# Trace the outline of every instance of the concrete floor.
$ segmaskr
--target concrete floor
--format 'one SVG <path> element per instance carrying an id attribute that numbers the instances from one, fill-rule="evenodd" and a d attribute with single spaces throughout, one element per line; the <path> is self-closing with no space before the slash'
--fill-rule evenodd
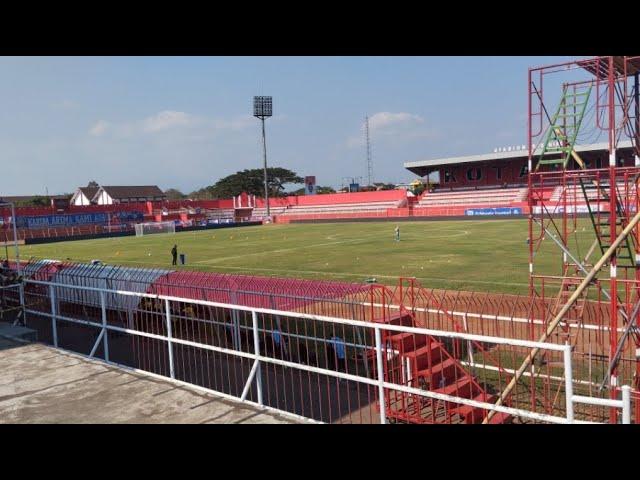
<path id="1" fill-rule="evenodd" d="M 0 337 L 0 423 L 190 423 L 217 424 L 228 423 L 251 424 L 278 424 L 299 423 L 292 419 L 235 402 L 150 377 L 133 373 L 95 361 L 86 359 L 36 343 L 24 344 Z"/>

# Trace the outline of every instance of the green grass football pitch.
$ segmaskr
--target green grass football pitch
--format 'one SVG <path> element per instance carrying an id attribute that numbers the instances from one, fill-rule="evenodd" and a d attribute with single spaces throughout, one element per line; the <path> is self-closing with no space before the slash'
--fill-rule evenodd
<path id="1" fill-rule="evenodd" d="M 360 282 L 372 277 L 381 283 L 396 284 L 399 276 L 416 277 L 426 287 L 526 294 L 528 282 L 528 222 L 524 220 L 457 221 L 446 221 L 297 224 L 268 225 L 152 235 L 141 237 L 124 237 L 21 246 L 21 258 L 43 258 L 86 262 L 96 259 L 108 264 L 171 268 L 171 248 L 176 242 L 180 253 L 186 253 L 187 264 L 176 268 L 269 276 L 342 280 Z M 551 275 L 560 273 L 560 251 L 551 240 L 546 240 L 537 255 L 539 270 Z M 576 230 L 578 234 L 571 250 L 585 254 L 594 238 L 588 220 L 581 220 Z M 395 226 L 400 225 L 401 241 L 396 243 L 394 233 Z"/>

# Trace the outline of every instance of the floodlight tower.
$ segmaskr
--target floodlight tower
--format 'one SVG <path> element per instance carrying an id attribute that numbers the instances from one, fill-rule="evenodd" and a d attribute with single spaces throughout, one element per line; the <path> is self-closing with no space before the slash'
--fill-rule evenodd
<path id="1" fill-rule="evenodd" d="M 367 165 L 368 185 L 371 186 L 373 179 L 373 166 L 371 153 L 371 149 L 369 129 L 369 119 L 367 115 L 365 118 L 365 133 L 366 147 Z"/>
<path id="2" fill-rule="evenodd" d="M 264 185 L 265 195 L 266 211 L 267 217 L 270 217 L 270 212 L 268 192 L 267 161 L 265 127 L 265 119 L 272 116 L 272 96 L 254 96 L 254 117 L 259 118 L 262 123 L 263 156 L 264 164 Z"/>

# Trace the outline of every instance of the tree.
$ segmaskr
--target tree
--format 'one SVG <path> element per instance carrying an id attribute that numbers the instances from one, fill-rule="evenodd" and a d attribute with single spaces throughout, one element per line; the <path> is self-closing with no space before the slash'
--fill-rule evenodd
<path id="1" fill-rule="evenodd" d="M 317 186 L 316 189 L 317 194 L 327 194 L 336 193 L 335 189 L 331 187 L 325 186 Z M 296 190 L 289 193 L 291 195 L 304 195 L 305 193 L 305 188 L 301 188 Z"/>
<path id="2" fill-rule="evenodd" d="M 376 190 L 394 190 L 396 189 L 396 185 L 392 183 L 387 183 L 375 182 L 374 185 Z"/>
<path id="3" fill-rule="evenodd" d="M 89 181 L 88 185 L 86 186 L 91 187 L 99 188 L 99 184 L 94 180 L 90 180 L 92 181 Z"/>
<path id="4" fill-rule="evenodd" d="M 168 200 L 180 200 L 186 198 L 186 194 L 185 196 L 180 190 L 174 188 L 170 188 L 164 191 L 164 192 L 167 197 Z"/>
<path id="5" fill-rule="evenodd" d="M 214 198 L 227 198 L 239 195 L 243 191 L 260 197 L 264 197 L 264 173 L 263 169 L 246 169 L 223 178 L 219 180 L 213 185 L 204 188 L 192 193 L 195 197 L 201 198 L 205 197 Z M 283 196 L 285 185 L 292 184 L 300 184 L 304 182 L 304 179 L 291 170 L 277 167 L 273 167 L 267 169 L 267 177 L 269 197 L 278 197 Z"/>
<path id="6" fill-rule="evenodd" d="M 412 193 L 417 196 L 421 195 L 427 188 L 427 185 L 420 179 L 416 179 L 410 183 L 409 190 Z"/>
<path id="7" fill-rule="evenodd" d="M 210 190 L 211 186 L 209 187 L 202 188 L 200 189 L 192 192 L 188 194 L 188 198 L 195 200 L 209 200 L 214 198 L 213 195 Z"/>
<path id="8" fill-rule="evenodd" d="M 50 205 L 50 197 L 38 195 L 29 199 L 16 202 L 16 206 L 33 207 L 45 207 Z"/>

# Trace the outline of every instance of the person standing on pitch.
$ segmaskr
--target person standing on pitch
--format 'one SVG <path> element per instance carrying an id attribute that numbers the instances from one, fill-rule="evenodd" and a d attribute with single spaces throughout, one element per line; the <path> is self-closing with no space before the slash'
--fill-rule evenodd
<path id="1" fill-rule="evenodd" d="M 175 243 L 172 249 L 171 248 L 172 261 L 172 265 L 177 265 L 177 254 L 178 256 L 177 246 Z"/>
<path id="2" fill-rule="evenodd" d="M 400 231 L 399 226 L 396 226 L 395 231 L 395 241 L 400 241 Z"/>

